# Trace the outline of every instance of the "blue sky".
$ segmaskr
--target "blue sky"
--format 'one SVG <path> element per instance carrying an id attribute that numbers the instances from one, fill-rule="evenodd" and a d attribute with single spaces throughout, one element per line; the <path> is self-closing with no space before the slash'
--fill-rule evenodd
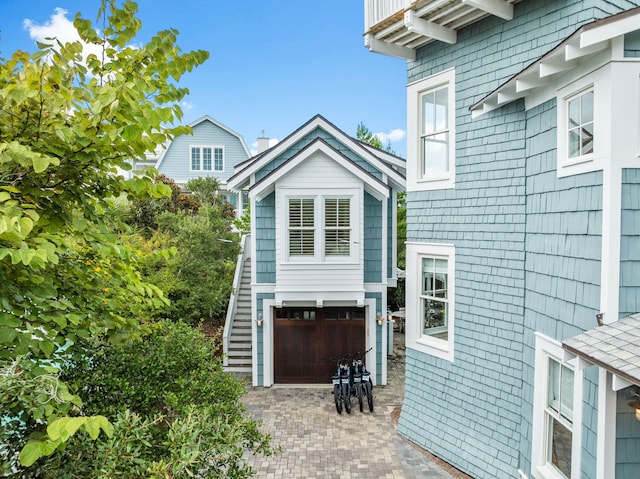
<path id="1" fill-rule="evenodd" d="M 266 1 L 186 0 L 181 2 L 168 0 L 138 0 L 142 29 L 136 41 L 140 44 L 161 29 L 172 28 L 179 30 L 178 45 L 185 51 L 198 49 L 209 50 L 211 57 L 204 65 L 183 77 L 181 84 L 191 90 L 184 105 L 184 122 L 189 123 L 207 114 L 242 135 L 250 149 L 263 129 L 267 137 L 281 140 L 318 112 L 348 134 L 354 136 L 358 122 L 362 122 L 385 141 L 390 140 L 394 152 L 405 156 L 406 86 L 406 61 L 369 52 L 363 45 L 363 0 L 276 0 Z M 0 57 L 8 58 L 16 49 L 34 51 L 36 37 L 68 34 L 69 24 L 77 12 L 94 22 L 100 0 L 0 0 Z"/>

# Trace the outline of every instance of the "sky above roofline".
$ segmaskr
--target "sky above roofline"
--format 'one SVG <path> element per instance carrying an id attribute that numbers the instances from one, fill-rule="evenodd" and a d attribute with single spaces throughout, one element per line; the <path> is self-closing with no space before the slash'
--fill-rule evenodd
<path id="1" fill-rule="evenodd" d="M 180 84 L 191 91 L 182 105 L 184 112 L 183 124 L 188 124 L 206 114 L 242 135 L 250 149 L 255 150 L 257 137 L 264 135 L 274 142 L 281 140 L 315 115 L 320 114 L 353 137 L 359 122 L 363 122 L 399 155 L 405 157 L 406 102 L 405 97 L 406 61 L 372 53 L 363 46 L 363 0 L 325 0 L 318 2 L 291 0 L 231 2 L 198 0 L 179 2 L 168 0 L 140 0 L 138 17 L 142 22 L 142 29 L 136 41 L 142 43 L 161 30 L 173 27 L 179 31 L 178 44 L 184 51 L 201 49 L 210 51 L 211 57 L 205 64 L 184 77 Z M 87 19 L 95 21 L 100 0 L 35 0 L 25 1 L 0 0 L 0 57 L 8 58 L 15 50 L 36 51 L 35 41 L 54 36 L 71 40 L 73 18 L 78 11 Z"/>

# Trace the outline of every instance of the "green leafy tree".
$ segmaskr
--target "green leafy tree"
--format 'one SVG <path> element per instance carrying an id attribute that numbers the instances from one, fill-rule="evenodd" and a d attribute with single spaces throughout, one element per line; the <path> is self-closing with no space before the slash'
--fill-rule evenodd
<path id="1" fill-rule="evenodd" d="M 99 32 L 91 22 L 76 16 L 74 24 L 83 42 L 42 44 L 34 55 L 19 51 L 0 63 L 0 364 L 0 390 L 5 390 L 5 371 L 20 371 L 12 380 L 25 383 L 33 392 L 24 396 L 14 391 L 0 396 L 2 414 L 18 418 L 33 435 L 20 456 L 22 464 L 32 464 L 41 454 L 50 454 L 81 428 L 94 438 L 101 430 L 110 433 L 109 424 L 99 417 L 65 418 L 82 404 L 81 398 L 60 388 L 54 401 L 43 401 L 36 393 L 55 374 L 43 362 L 65 345 L 75 345 L 80 339 L 98 336 L 114 337 L 135 334 L 145 326 L 140 320 L 151 309 L 164 306 L 167 302 L 159 288 L 140 279 L 136 252 L 122 244 L 110 228 L 106 213 L 120 194 L 133 198 L 161 197 L 171 192 L 165 184 L 154 183 L 152 176 L 146 175 L 127 180 L 118 175 L 118 169 L 130 169 L 130 159 L 138 158 L 175 135 L 188 132 L 188 127 L 167 127 L 183 115 L 178 104 L 188 91 L 176 85 L 182 75 L 207 59 L 207 51 L 184 53 L 175 45 L 176 30 L 161 31 L 144 45 L 129 46 L 141 26 L 135 3 L 126 0 L 119 7 L 114 0 L 103 0 L 98 17 L 104 19 Z M 83 55 L 83 43 L 100 47 L 101 55 Z M 34 367 L 15 369 L 25 355 Z M 0 441 L 7 432 L 2 427 Z"/>
<path id="2" fill-rule="evenodd" d="M 191 215 L 197 213 L 200 206 L 198 199 L 185 193 L 179 185 L 172 179 L 161 174 L 154 177 L 154 183 L 166 185 L 170 190 L 170 194 L 159 198 L 135 198 L 130 203 L 129 214 L 125 216 L 128 223 L 139 228 L 142 233 L 148 237 L 158 230 L 158 216 L 164 212 L 168 212 L 176 214 L 180 212 Z M 153 170 L 148 173 L 153 174 Z"/>
<path id="3" fill-rule="evenodd" d="M 374 147 L 389 153 L 396 154 L 391 147 L 390 141 L 388 141 L 386 145 L 383 145 L 379 137 L 372 132 L 365 124 L 361 122 L 357 125 L 356 134 L 356 138 L 361 141 L 365 142 Z"/>

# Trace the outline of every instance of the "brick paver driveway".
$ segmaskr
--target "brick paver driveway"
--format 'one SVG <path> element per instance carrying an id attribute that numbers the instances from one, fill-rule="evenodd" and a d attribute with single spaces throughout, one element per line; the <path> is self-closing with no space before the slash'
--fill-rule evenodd
<path id="1" fill-rule="evenodd" d="M 384 387 L 374 387 L 374 413 L 369 412 L 365 401 L 364 412 L 360 413 L 356 401 L 350 415 L 343 411 L 342 415 L 337 414 L 333 399 L 332 386 L 310 387 L 294 387 L 250 388 L 243 401 L 253 416 L 262 421 L 261 430 L 271 435 L 273 444 L 282 448 L 282 452 L 274 457 L 252 456 L 247 458 L 257 473 L 255 477 L 268 479 L 331 478 L 338 479 L 369 478 L 410 479 L 414 478 L 439 479 L 450 479 L 454 478 L 420 450 L 396 434 L 392 413 L 400 407 L 404 390 L 404 358 L 401 353 L 388 360 L 389 384 Z"/>

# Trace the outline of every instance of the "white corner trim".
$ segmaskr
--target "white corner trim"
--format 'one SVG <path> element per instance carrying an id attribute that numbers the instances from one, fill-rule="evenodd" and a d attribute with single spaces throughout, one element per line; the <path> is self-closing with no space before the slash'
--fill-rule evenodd
<path id="1" fill-rule="evenodd" d="M 602 231 L 601 251 L 600 312 L 605 313 L 603 318 L 605 325 L 619 320 L 620 264 L 621 220 L 622 192 L 622 169 L 615 165 L 611 165 L 603 170 Z"/>
<path id="2" fill-rule="evenodd" d="M 597 435 L 596 466 L 596 479 L 612 479 L 615 475 L 616 423 L 616 394 L 612 388 L 612 378 L 610 373 L 603 368 L 599 368 L 598 400 Z"/>

